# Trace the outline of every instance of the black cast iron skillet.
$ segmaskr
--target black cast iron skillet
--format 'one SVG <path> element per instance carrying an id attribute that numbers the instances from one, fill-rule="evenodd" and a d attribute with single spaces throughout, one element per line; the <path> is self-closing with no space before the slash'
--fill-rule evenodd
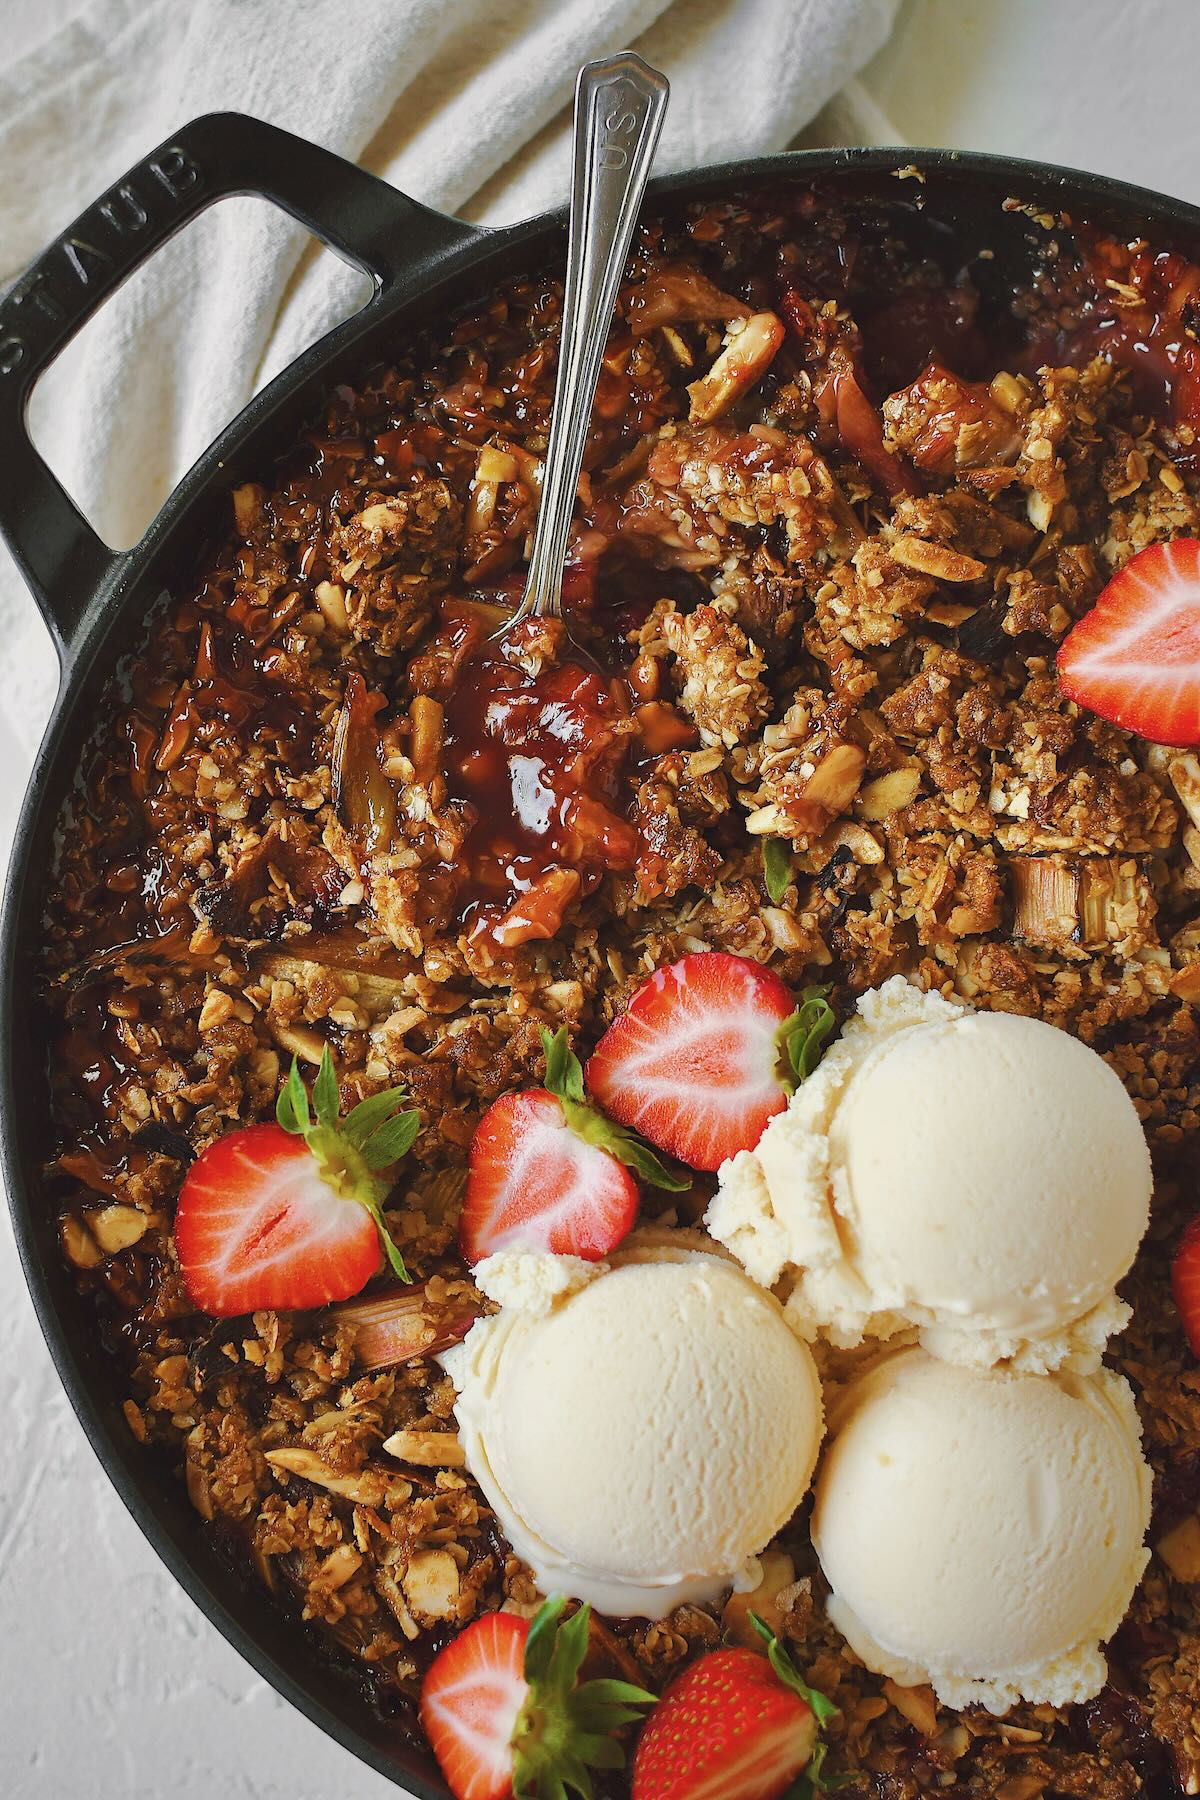
<path id="1" fill-rule="evenodd" d="M 150 155 L 87 210 L 0 301 L 0 523 L 57 646 L 61 664 L 60 693 L 26 793 L 8 877 L 0 942 L 0 1140 L 14 1227 L 33 1301 L 64 1385 L 100 1461 L 145 1534 L 203 1612 L 273 1686 L 357 1756 L 426 1800 L 448 1794 L 432 1762 L 300 1624 L 238 1570 L 193 1511 L 179 1482 L 127 1432 L 115 1372 L 97 1351 L 94 1322 L 74 1291 L 38 1177 L 48 1138 L 47 1085 L 38 1039 L 35 993 L 43 889 L 50 869 L 56 818 L 95 720 L 98 697 L 120 654 L 140 638 L 148 608 L 195 549 L 216 498 L 238 479 L 265 470 L 325 390 L 402 344 L 410 326 L 490 294 L 506 276 L 563 260 L 563 213 L 551 213 L 510 228 L 485 232 L 434 212 L 321 148 L 247 116 L 200 117 Z M 187 474 L 135 549 L 116 555 L 101 542 L 35 452 L 24 428 L 28 398 L 39 376 L 113 289 L 187 220 L 221 197 L 247 192 L 273 200 L 374 281 L 373 298 L 256 397 Z M 802 152 L 706 169 L 653 182 L 650 203 L 820 182 L 825 192 L 894 206 L 898 231 L 915 230 L 914 194 L 943 226 L 949 264 L 994 252 L 972 268 L 997 305 L 1027 280 L 1049 231 L 1002 204 L 1011 197 L 1200 259 L 1200 209 L 1146 190 L 1055 167 L 991 156 L 888 149 Z M 925 186 L 895 178 L 897 166 L 917 165 Z"/>

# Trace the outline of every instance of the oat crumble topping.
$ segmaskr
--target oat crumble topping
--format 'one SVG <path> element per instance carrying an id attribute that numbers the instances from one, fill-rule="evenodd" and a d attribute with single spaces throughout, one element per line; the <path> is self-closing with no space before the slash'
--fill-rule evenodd
<path id="1" fill-rule="evenodd" d="M 463 1468 L 450 1384 L 434 1358 L 486 1304 L 457 1254 L 456 1225 L 473 1125 L 497 1095 L 541 1081 L 540 1027 L 565 1025 L 583 1055 L 649 971 L 692 950 L 718 948 L 769 963 L 789 984 L 829 980 L 839 1007 L 898 971 L 974 1005 L 1040 1016 L 1096 1047 L 1126 1083 L 1151 1140 L 1158 1178 L 1151 1231 L 1125 1291 L 1135 1316 L 1109 1357 L 1136 1388 L 1157 1490 L 1151 1566 L 1111 1650 L 1109 1687 L 1087 1707 L 956 1714 L 862 1670 L 828 1622 L 803 1510 L 764 1555 L 758 1592 L 652 1623 L 594 1621 L 594 1669 L 654 1686 L 726 1632 L 749 1643 L 751 1607 L 784 1635 L 805 1677 L 840 1706 L 830 1763 L 850 1800 L 1054 1800 L 1200 1793 L 1200 1380 L 1170 1302 L 1168 1259 L 1195 1201 L 1200 1100 L 1200 760 L 1135 739 L 1067 702 L 1054 680 L 1054 650 L 1112 573 L 1145 545 L 1200 532 L 1193 431 L 1123 356 L 1166 290 L 1199 278 L 1182 260 L 1085 238 L 1004 317 L 881 212 L 794 189 L 645 226 L 601 375 L 565 594 L 600 672 L 573 667 L 560 633 L 537 622 L 500 658 L 482 645 L 519 593 L 546 438 L 560 295 L 551 279 L 517 281 L 330 396 L 322 416 L 275 468 L 240 486 L 201 565 L 177 584 L 105 708 L 67 812 L 47 912 L 45 984 L 57 1151 L 45 1177 L 67 1255 L 125 1383 L 129 1430 L 174 1459 L 195 1508 L 284 1603 L 366 1667 L 378 1705 L 409 1735 L 421 1670 L 454 1629 L 488 1607 L 535 1611 L 535 1589 Z M 417 1286 L 406 1306 L 407 1360 L 375 1367 L 355 1306 L 214 1322 L 192 1309 L 172 1253 L 172 1209 L 188 1161 L 231 1127 L 269 1116 L 292 1055 L 313 1070 L 329 1045 L 346 1105 L 402 1082 L 423 1125 L 386 1212 Z M 682 1195 L 645 1190 L 645 1217 L 667 1229 L 696 1226 L 714 1187 L 703 1175 Z M 784 843 L 788 880 L 775 900 L 764 883 L 763 842 Z"/>

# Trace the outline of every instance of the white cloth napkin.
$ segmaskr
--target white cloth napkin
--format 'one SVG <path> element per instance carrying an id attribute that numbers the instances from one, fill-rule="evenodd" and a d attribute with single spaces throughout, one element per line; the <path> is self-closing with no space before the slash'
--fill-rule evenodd
<path id="1" fill-rule="evenodd" d="M 111 181 L 189 117 L 216 109 L 243 110 L 289 128 L 365 165 L 429 204 L 492 224 L 519 218 L 566 198 L 569 101 L 579 62 L 631 45 L 672 79 L 672 96 L 657 167 L 676 168 L 783 148 L 886 38 L 897 0 L 508 0 L 128 0 L 93 0 L 74 20 L 0 78 L 0 283 L 6 282 Z M 239 199 L 216 206 L 157 256 L 91 323 L 42 382 L 31 410 L 35 439 L 88 517 L 118 548 L 132 544 L 186 467 L 260 385 L 355 306 L 360 279 L 266 202 Z M 0 751 L 27 764 L 52 699 L 56 671 L 40 622 L 6 552 L 0 551 Z"/>

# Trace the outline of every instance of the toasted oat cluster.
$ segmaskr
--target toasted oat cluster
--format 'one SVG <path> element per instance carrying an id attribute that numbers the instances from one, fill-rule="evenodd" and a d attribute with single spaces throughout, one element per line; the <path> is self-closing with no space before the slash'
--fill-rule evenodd
<path id="1" fill-rule="evenodd" d="M 897 971 L 978 1005 L 1043 1017 L 1092 1043 L 1126 1081 L 1156 1153 L 1155 1221 L 1127 1290 L 1136 1317 L 1111 1358 L 1136 1387 L 1156 1479 L 1155 1558 L 1111 1653 L 1111 1685 L 1087 1708 L 956 1714 L 864 1672 L 829 1625 L 803 1512 L 765 1554 L 760 1591 L 655 1623 L 593 1621 L 594 1665 L 653 1687 L 756 1610 L 782 1631 L 800 1668 L 840 1706 L 829 1767 L 852 1800 L 1170 1797 L 1200 1791 L 1200 1378 L 1170 1303 L 1168 1257 L 1196 1193 L 1200 1083 L 1200 760 L 1137 740 L 1067 702 L 1055 681 L 1055 649 L 1115 570 L 1146 545 L 1200 532 L 1193 428 L 1155 345 L 1186 334 L 1200 271 L 1151 251 L 1058 232 L 1028 293 L 1002 308 L 947 262 L 911 200 L 905 230 L 885 208 L 840 205 L 802 188 L 700 208 L 643 229 L 603 366 L 565 585 L 572 639 L 544 624 L 489 641 L 520 593 L 547 432 L 561 294 L 553 279 L 516 282 L 330 396 L 323 415 L 273 468 L 234 490 L 210 551 L 169 597 L 104 711 L 66 814 L 47 914 L 45 994 L 57 1148 L 46 1178 L 68 1256 L 126 1386 L 128 1429 L 175 1461 L 194 1505 L 266 1585 L 361 1665 L 396 1732 L 417 1734 L 413 1704 L 429 1656 L 481 1609 L 534 1610 L 535 1589 L 463 1468 L 449 1382 L 434 1359 L 483 1306 L 456 1246 L 472 1129 L 490 1101 L 541 1080 L 543 1025 L 587 1051 L 647 972 L 692 950 L 723 949 L 767 963 L 789 983 L 829 982 L 837 1006 Z M 422 1122 L 385 1214 L 417 1285 L 321 1311 L 213 1320 L 194 1310 L 173 1252 L 173 1206 L 190 1160 L 233 1126 L 271 1117 L 291 1057 L 313 1070 L 329 1046 L 345 1105 L 403 1083 Z M 714 1186 L 702 1175 L 686 1193 L 645 1191 L 646 1215 L 665 1228 L 695 1226 Z M 602 1775 L 600 1794 L 626 1795 L 626 1776 Z"/>

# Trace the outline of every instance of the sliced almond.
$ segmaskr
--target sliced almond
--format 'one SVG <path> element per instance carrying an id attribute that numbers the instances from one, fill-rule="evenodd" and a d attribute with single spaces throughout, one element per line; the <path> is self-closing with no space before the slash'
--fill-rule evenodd
<path id="1" fill-rule="evenodd" d="M 694 358 L 686 342 L 677 330 L 670 326 L 662 326 L 661 331 L 662 337 L 672 357 L 680 367 L 689 368 L 694 365 Z"/>
<path id="2" fill-rule="evenodd" d="M 856 862 L 863 866 L 876 866 L 884 860 L 884 851 L 878 840 L 865 826 L 854 820 L 841 820 L 822 840 L 823 847 L 827 845 L 831 856 L 837 849 L 848 849 Z"/>
<path id="3" fill-rule="evenodd" d="M 1200 960 L 1187 964 L 1175 971 L 1170 978 L 1169 985 L 1171 991 L 1176 997 L 1189 1003 L 1200 1002 Z"/>
<path id="4" fill-rule="evenodd" d="M 265 497 L 265 489 L 257 484 L 247 483 L 232 490 L 232 501 L 236 528 L 240 535 L 247 536 L 260 515 Z"/>
<path id="5" fill-rule="evenodd" d="M 465 1466 L 465 1454 L 457 1433 L 403 1429 L 398 1431 L 384 1441 L 383 1449 L 389 1454 L 416 1467 L 457 1468 Z"/>
<path id="6" fill-rule="evenodd" d="M 346 605 L 344 588 L 339 584 L 323 580 L 316 585 L 315 597 L 318 608 L 331 628 L 343 635 L 348 635 L 350 628 Z"/>
<path id="7" fill-rule="evenodd" d="M 101 1249 L 111 1255 L 117 1254 L 135 1244 L 144 1236 L 149 1224 L 148 1216 L 135 1207 L 114 1203 L 87 1215 L 89 1227 Z"/>
<path id="8" fill-rule="evenodd" d="M 691 421 L 706 423 L 721 417 L 742 393 L 757 382 L 766 371 L 784 340 L 786 327 L 774 312 L 754 314 L 740 326 L 730 327 L 734 334 L 706 375 L 688 387 Z"/>
<path id="9" fill-rule="evenodd" d="M 937 1708 L 935 1696 L 930 1686 L 903 1687 L 889 1678 L 884 1684 L 884 1693 L 891 1705 L 926 1739 L 932 1739 L 937 1733 Z"/>
<path id="10" fill-rule="evenodd" d="M 198 1030 L 205 1032 L 223 1024 L 234 1014 L 234 998 L 223 988 L 216 986 L 209 989 L 201 1009 L 198 1021 Z"/>
<path id="11" fill-rule="evenodd" d="M 103 1260 L 103 1252 L 91 1233 L 81 1220 L 73 1215 L 66 1215 L 60 1222 L 60 1239 L 65 1256 L 77 1268 L 86 1270 L 97 1267 Z"/>
<path id="12" fill-rule="evenodd" d="M 1177 1580 L 1184 1583 L 1200 1583 L 1200 1519 L 1195 1515 L 1188 1515 L 1161 1538 L 1155 1546 L 1158 1556 Z"/>
<path id="13" fill-rule="evenodd" d="M 777 1603 L 778 1595 L 795 1582 L 795 1568 L 792 1559 L 781 1551 L 768 1550 L 758 1558 L 760 1573 L 758 1584 L 751 1590 L 732 1593 L 725 1606 L 722 1617 L 723 1636 L 726 1640 L 753 1650 L 763 1650 L 763 1641 L 756 1631 L 750 1618 L 751 1613 L 757 1614 L 777 1635 L 782 1628 L 782 1613 Z"/>
<path id="14" fill-rule="evenodd" d="M 890 549 L 891 559 L 904 567 L 932 578 L 952 582 L 967 582 L 976 580 L 986 574 L 986 564 L 942 545 L 906 535 L 895 540 Z"/>
<path id="15" fill-rule="evenodd" d="M 361 1554 L 350 1544 L 344 1543 L 334 1548 L 321 1564 L 321 1577 L 324 1584 L 333 1589 L 341 1588 L 358 1572 L 363 1560 Z"/>
<path id="16" fill-rule="evenodd" d="M 353 520 L 363 531 L 373 536 L 382 537 L 392 526 L 403 530 L 408 516 L 407 503 L 401 500 L 393 499 L 372 504 L 363 509 Z"/>
<path id="17" fill-rule="evenodd" d="M 480 450 L 477 465 L 477 478 L 484 482 L 500 484 L 516 480 L 519 473 L 519 466 L 515 457 L 510 452 L 485 444 Z"/>
<path id="18" fill-rule="evenodd" d="M 414 1618 L 421 1624 L 429 1625 L 456 1617 L 459 1608 L 460 1584 L 458 1567 L 452 1555 L 442 1547 L 418 1551 L 410 1560 L 402 1576 L 403 1593 Z"/>
<path id="19" fill-rule="evenodd" d="M 858 790 L 866 764 L 866 753 L 856 743 L 836 742 L 825 754 L 802 786 L 794 790 L 789 787 L 779 803 L 785 824 L 779 835 L 819 837 L 834 819 L 851 805 Z"/>
<path id="20" fill-rule="evenodd" d="M 266 1452 L 266 1459 L 273 1469 L 301 1478 L 333 1494 L 370 1506 L 380 1506 L 392 1484 L 382 1470 L 368 1468 L 352 1474 L 341 1474 L 332 1468 L 315 1452 L 300 1445 Z"/>
<path id="21" fill-rule="evenodd" d="M 1193 825 L 1200 828 L 1200 760 L 1189 751 L 1172 756 L 1168 766 L 1170 780 Z"/>
<path id="22" fill-rule="evenodd" d="M 858 812 L 864 820 L 875 821 L 884 819 L 908 805 L 916 795 L 920 785 L 920 769 L 913 767 L 905 767 L 886 772 L 863 787 L 859 795 Z"/>
<path id="23" fill-rule="evenodd" d="M 314 1066 L 319 1066 L 326 1046 L 325 1038 L 313 1028 L 300 1024 L 294 1024 L 272 1019 L 271 1028 L 274 1036 L 283 1049 Z"/>

